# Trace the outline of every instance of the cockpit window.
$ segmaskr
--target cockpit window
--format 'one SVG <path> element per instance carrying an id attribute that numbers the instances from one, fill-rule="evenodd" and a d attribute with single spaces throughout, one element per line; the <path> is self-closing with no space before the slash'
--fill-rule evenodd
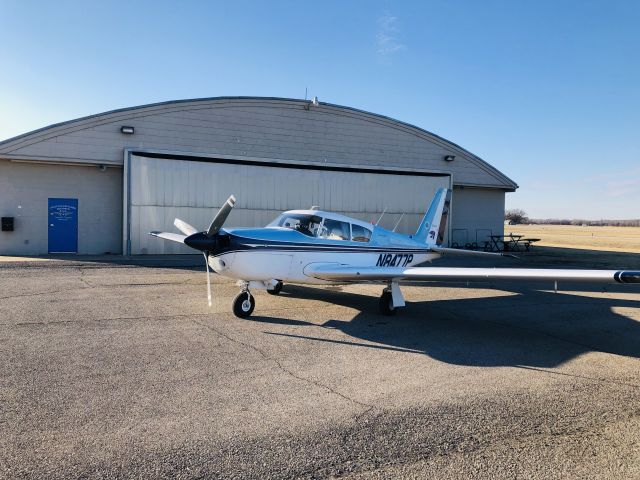
<path id="1" fill-rule="evenodd" d="M 352 224 L 352 240 L 360 242 L 369 242 L 371 237 L 371 231 L 363 226 Z"/>
<path id="2" fill-rule="evenodd" d="M 280 227 L 289 228 L 300 232 L 307 236 L 316 237 L 319 235 L 319 229 L 322 222 L 322 218 L 316 215 L 298 214 L 282 214 L 268 225 L 268 227 Z"/>
<path id="3" fill-rule="evenodd" d="M 345 222 L 335 220 L 326 218 L 323 226 L 321 237 L 336 240 L 350 240 L 350 224 Z"/>

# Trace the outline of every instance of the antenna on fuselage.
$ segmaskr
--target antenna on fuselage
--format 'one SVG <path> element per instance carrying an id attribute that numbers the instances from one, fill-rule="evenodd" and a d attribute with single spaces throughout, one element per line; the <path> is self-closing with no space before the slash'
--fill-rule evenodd
<path id="1" fill-rule="evenodd" d="M 386 207 L 385 207 L 377 222 L 375 223 L 376 227 L 380 222 L 386 212 Z"/>
<path id="2" fill-rule="evenodd" d="M 403 217 L 404 217 L 405 213 L 402 213 L 400 217 L 396 223 L 392 231 L 395 232 Z"/>

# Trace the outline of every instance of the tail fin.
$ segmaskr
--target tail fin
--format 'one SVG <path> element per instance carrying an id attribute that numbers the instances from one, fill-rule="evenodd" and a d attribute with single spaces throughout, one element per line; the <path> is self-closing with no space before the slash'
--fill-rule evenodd
<path id="1" fill-rule="evenodd" d="M 413 237 L 416 241 L 423 242 L 430 246 L 439 245 L 444 241 L 444 237 L 446 230 L 446 225 L 449 213 L 450 205 L 451 189 L 441 188 L 437 191 L 416 233 Z"/>

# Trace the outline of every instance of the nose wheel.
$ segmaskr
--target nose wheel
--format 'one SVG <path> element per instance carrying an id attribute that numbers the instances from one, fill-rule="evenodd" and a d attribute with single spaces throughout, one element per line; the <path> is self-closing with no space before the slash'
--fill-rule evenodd
<path id="1" fill-rule="evenodd" d="M 233 312 L 237 317 L 241 318 L 245 318 L 249 317 L 252 313 L 255 307 L 255 299 L 248 290 L 246 290 L 239 293 L 235 298 L 232 305 Z"/>

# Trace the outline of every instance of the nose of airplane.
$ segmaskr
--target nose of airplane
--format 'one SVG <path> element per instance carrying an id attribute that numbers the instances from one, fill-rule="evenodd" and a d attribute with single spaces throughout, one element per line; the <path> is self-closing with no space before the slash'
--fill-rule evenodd
<path id="1" fill-rule="evenodd" d="M 217 240 L 218 234 L 215 234 L 210 237 L 204 232 L 200 232 L 192 234 L 184 239 L 184 243 L 188 246 L 195 249 L 199 250 L 203 252 L 214 252 L 216 248 L 217 244 Z"/>

